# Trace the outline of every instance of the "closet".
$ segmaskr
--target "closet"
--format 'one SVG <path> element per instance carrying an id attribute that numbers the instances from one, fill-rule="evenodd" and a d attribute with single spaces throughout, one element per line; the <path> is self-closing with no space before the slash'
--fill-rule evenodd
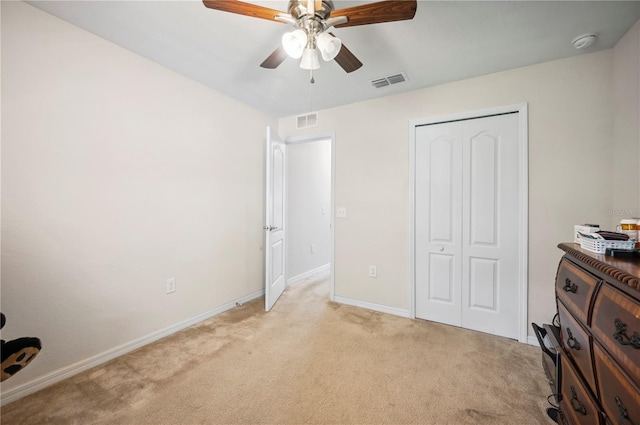
<path id="1" fill-rule="evenodd" d="M 414 182 L 414 219 L 415 317 L 517 339 L 520 335 L 520 318 L 522 294 L 521 283 L 522 266 L 521 262 L 522 216 L 520 159 L 521 153 L 519 112 L 494 115 L 421 125 L 415 125 Z"/>

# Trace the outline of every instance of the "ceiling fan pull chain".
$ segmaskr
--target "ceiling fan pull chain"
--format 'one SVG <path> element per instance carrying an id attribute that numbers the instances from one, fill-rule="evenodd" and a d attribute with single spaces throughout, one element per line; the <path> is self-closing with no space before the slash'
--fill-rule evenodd
<path id="1" fill-rule="evenodd" d="M 313 84 L 315 83 L 315 80 L 313 76 L 313 71 L 311 68 L 310 73 L 310 83 Z"/>

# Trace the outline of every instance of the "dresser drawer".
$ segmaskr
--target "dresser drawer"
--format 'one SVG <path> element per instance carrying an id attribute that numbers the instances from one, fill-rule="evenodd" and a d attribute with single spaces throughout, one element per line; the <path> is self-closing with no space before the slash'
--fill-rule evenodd
<path id="1" fill-rule="evenodd" d="M 589 335 L 568 311 L 562 302 L 558 302 L 558 312 L 560 321 L 561 333 L 561 341 L 563 348 L 568 355 L 574 362 L 590 387 L 595 391 L 595 381 L 592 366 L 590 341 L 589 340 Z"/>
<path id="2" fill-rule="evenodd" d="M 592 332 L 619 364 L 630 376 L 640 378 L 640 304 L 628 296 L 606 283 L 597 295 L 593 311 Z"/>
<path id="3" fill-rule="evenodd" d="M 563 413 L 561 409 L 558 413 L 558 417 L 557 417 L 559 425 L 572 425 Z"/>
<path id="4" fill-rule="evenodd" d="M 563 373 L 561 394 L 562 392 L 561 410 L 573 425 L 598 425 L 601 414 L 589 390 L 584 385 L 582 381 L 571 364 L 563 359 L 562 362 L 562 373 Z"/>
<path id="5" fill-rule="evenodd" d="M 560 300 L 584 323 L 588 325 L 588 315 L 590 303 L 593 294 L 600 280 L 596 277 L 581 269 L 569 261 L 563 258 L 560 263 L 558 270 L 556 281 L 556 292 Z"/>
<path id="6" fill-rule="evenodd" d="M 594 342 L 594 354 L 596 373 L 600 390 L 600 400 L 609 421 L 614 424 L 618 425 L 640 424 L 640 390 L 612 360 L 598 343 Z"/>

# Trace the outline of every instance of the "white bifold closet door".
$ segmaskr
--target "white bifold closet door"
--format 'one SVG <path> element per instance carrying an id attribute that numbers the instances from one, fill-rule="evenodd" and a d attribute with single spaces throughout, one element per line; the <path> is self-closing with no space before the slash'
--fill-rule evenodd
<path id="1" fill-rule="evenodd" d="M 507 114 L 416 127 L 415 166 L 415 245 L 416 317 L 512 338 L 518 338 L 519 290 L 518 274 L 519 236 L 519 124 L 517 113 Z"/>

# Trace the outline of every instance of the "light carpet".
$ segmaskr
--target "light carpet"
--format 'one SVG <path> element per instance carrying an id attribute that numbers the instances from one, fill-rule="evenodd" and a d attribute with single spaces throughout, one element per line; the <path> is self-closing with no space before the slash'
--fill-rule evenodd
<path id="1" fill-rule="evenodd" d="M 265 314 L 262 299 L 255 300 L 3 407 L 0 416 L 3 425 L 50 424 L 78 425 L 205 424 L 414 424 L 435 425 L 480 424 L 484 425 L 553 424 L 545 415 L 549 390 L 540 361 L 540 349 L 512 340 L 421 320 L 412 320 L 335 303 L 328 301 L 329 281 L 327 276 L 303 281 L 288 288 L 271 312 Z"/>

